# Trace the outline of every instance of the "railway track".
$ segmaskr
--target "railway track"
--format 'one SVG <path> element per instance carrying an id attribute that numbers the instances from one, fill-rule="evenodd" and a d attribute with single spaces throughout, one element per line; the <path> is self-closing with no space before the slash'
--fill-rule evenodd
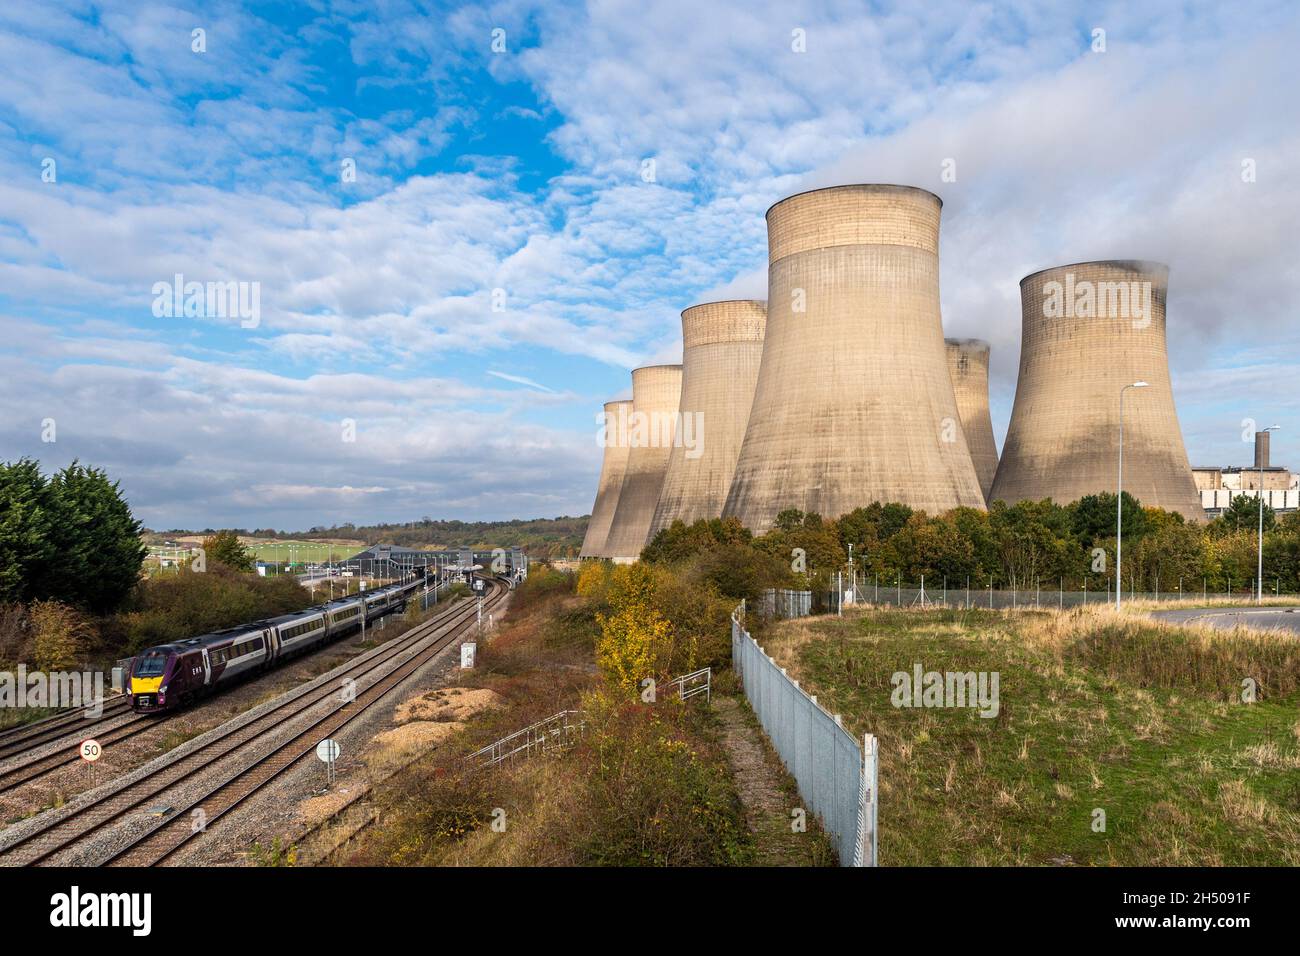
<path id="1" fill-rule="evenodd" d="M 122 742 L 158 726 L 177 713 L 135 714 L 131 710 L 129 697 L 124 697 L 105 703 L 104 712 L 99 718 L 89 719 L 82 717 L 80 710 L 55 716 L 11 731 L 32 730 L 31 734 L 15 736 L 12 740 L 0 736 L 0 762 L 38 749 L 49 743 L 66 738 L 70 746 L 45 754 L 32 754 L 26 759 L 0 770 L 0 794 L 13 790 L 60 768 L 77 764 L 80 760 L 79 755 L 71 745 L 92 736 L 104 747 Z M 130 719 L 108 727 L 110 721 L 127 714 Z"/>
<path id="2" fill-rule="evenodd" d="M 454 605 L 408 633 L 355 659 L 325 682 L 290 693 L 274 707 L 246 721 L 236 718 L 197 748 L 177 757 L 145 777 L 123 784 L 0 846 L 0 865 L 28 865 L 48 863 L 58 854 L 119 820 L 146 803 L 160 799 L 169 790 L 229 757 L 248 759 L 268 735 L 332 697 L 337 705 L 288 741 L 226 775 L 201 797 L 175 809 L 156 827 L 142 833 L 101 863 L 120 865 L 153 865 L 167 858 L 193 837 L 190 812 L 219 794 L 229 795 L 233 785 L 242 780 L 245 788 L 234 801 L 218 807 L 203 806 L 207 824 L 226 813 L 302 756 L 298 749 L 309 755 L 319 740 L 349 723 L 463 633 L 477 616 L 475 604 Z M 339 700 L 339 682 L 347 678 L 359 681 L 376 674 L 375 680 L 350 701 Z M 495 605 L 507 590 L 498 584 L 485 605 Z"/>
<path id="3" fill-rule="evenodd" d="M 80 758 L 74 747 L 66 747 L 44 755 L 34 755 L 10 768 L 0 772 L 0 794 L 4 793 L 23 785 L 61 767 L 77 763 Z M 128 705 L 129 717 L 123 722 L 107 729 L 101 729 L 105 723 L 104 719 L 87 722 L 84 728 L 73 734 L 79 740 L 92 736 L 103 746 L 119 743 L 157 726 L 159 722 L 145 715 L 130 713 Z M 69 734 L 65 731 L 48 740 L 56 740 Z M 43 745 L 37 744 L 25 749 L 30 749 Z"/>
<path id="4" fill-rule="evenodd" d="M 16 755 L 70 735 L 90 730 L 130 710 L 129 700 L 123 696 L 105 699 L 101 716 L 87 719 L 80 708 L 52 715 L 41 720 L 0 731 L 0 760 L 8 759 Z"/>

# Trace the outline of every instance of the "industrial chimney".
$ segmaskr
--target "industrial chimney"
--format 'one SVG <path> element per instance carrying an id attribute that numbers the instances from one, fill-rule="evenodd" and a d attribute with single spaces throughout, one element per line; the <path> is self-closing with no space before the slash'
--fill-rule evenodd
<path id="1" fill-rule="evenodd" d="M 637 368 L 632 372 L 633 396 L 627 438 L 629 449 L 626 470 L 604 549 L 604 555 L 619 563 L 630 563 L 638 559 L 645 544 L 661 491 L 675 435 L 682 380 L 682 365 L 662 365 Z"/>
<path id="2" fill-rule="evenodd" d="M 1120 392 L 1123 387 L 1143 380 L 1150 386 L 1127 391 L 1124 402 L 1124 489 L 1144 504 L 1182 513 L 1188 519 L 1205 520 L 1182 440 L 1169 377 L 1166 344 L 1166 302 L 1168 267 L 1154 262 L 1122 261 L 1087 262 L 1052 268 L 1026 276 L 1021 282 L 1023 328 L 1018 383 L 1011 419 L 990 500 L 1020 501 L 1050 498 L 1063 505 L 1090 494 L 1115 491 L 1118 465 Z"/>
<path id="3" fill-rule="evenodd" d="M 988 343 L 977 339 L 945 339 L 949 372 L 954 388 L 960 420 L 982 492 L 986 499 L 991 490 L 998 463 L 998 457 L 991 423 L 988 378 L 990 347 Z"/>
<path id="4" fill-rule="evenodd" d="M 1269 468 L 1270 447 L 1270 432 L 1266 430 L 1260 429 L 1255 432 L 1255 460 L 1254 467 L 1257 469 L 1265 469 Z"/>
<path id="5" fill-rule="evenodd" d="M 768 210 L 769 260 L 768 322 L 755 397 L 724 515 L 734 515 L 757 534 L 769 530 L 780 510 L 794 508 L 832 518 L 875 501 L 896 501 L 934 513 L 958 506 L 984 507 L 984 500 L 959 419 L 954 389 L 948 373 L 939 310 L 938 261 L 939 197 L 919 188 L 891 185 L 848 185 L 802 193 L 780 201 Z"/>
<path id="6" fill-rule="evenodd" d="M 688 523 L 721 516 L 745 432 L 762 354 L 767 305 L 763 301 L 735 300 L 694 305 L 682 313 L 683 341 L 683 364 L 679 427 L 685 440 L 673 443 L 665 480 L 649 533 L 650 537 L 676 520 Z"/>
<path id="7" fill-rule="evenodd" d="M 580 558 L 599 558 L 605 556 L 604 549 L 625 473 L 629 455 L 629 448 L 626 438 L 627 426 L 632 410 L 632 401 L 625 400 L 604 403 L 604 423 L 600 438 L 604 451 L 596 498 L 580 552 Z"/>

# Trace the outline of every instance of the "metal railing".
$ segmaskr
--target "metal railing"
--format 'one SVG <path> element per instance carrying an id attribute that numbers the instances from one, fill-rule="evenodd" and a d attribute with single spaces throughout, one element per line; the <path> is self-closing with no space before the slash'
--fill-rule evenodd
<path id="1" fill-rule="evenodd" d="M 711 667 L 707 667 L 675 678 L 666 683 L 665 688 L 677 687 L 679 699 L 683 701 L 701 694 L 706 695 L 706 701 L 711 702 Z"/>
<path id="2" fill-rule="evenodd" d="M 579 710 L 565 710 L 508 735 L 466 756 L 464 762 L 480 768 L 494 766 L 518 756 L 531 756 L 536 753 L 558 752 L 570 748 L 586 727 Z M 702 694 L 711 702 L 711 667 L 707 667 L 675 678 L 662 685 L 666 688 L 676 687 L 679 699 L 683 701 Z"/>
<path id="3" fill-rule="evenodd" d="M 574 710 L 565 710 L 504 737 L 465 757 L 465 763 L 474 763 L 480 768 L 494 766 L 518 756 L 531 756 L 535 753 L 568 749 L 580 735 L 585 725 L 579 718 L 581 712 Z"/>
<path id="4" fill-rule="evenodd" d="M 779 589 L 774 588 L 763 590 L 761 608 L 764 619 L 769 620 L 807 616 L 812 613 L 812 591 L 807 590 Z"/>
<path id="5" fill-rule="evenodd" d="M 747 699 L 777 753 L 795 781 L 802 799 L 819 819 L 835 845 L 842 866 L 876 866 L 877 860 L 878 747 L 875 736 L 867 734 L 860 748 L 857 739 L 845 730 L 840 717 L 829 713 L 765 653 L 743 627 L 743 602 L 731 620 L 733 664 L 741 679 Z"/>

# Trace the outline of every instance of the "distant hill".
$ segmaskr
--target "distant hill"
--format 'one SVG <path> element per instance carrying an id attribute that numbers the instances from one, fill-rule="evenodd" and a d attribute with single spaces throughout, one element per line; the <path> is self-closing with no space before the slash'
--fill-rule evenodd
<path id="1" fill-rule="evenodd" d="M 472 522 L 424 518 L 413 522 L 357 526 L 347 524 L 337 527 L 316 527 L 294 535 L 307 538 L 346 538 L 388 543 L 409 547 L 523 547 L 532 559 L 577 558 L 590 516 L 574 517 L 562 516 L 551 519 L 515 519 L 506 521 Z"/>
<path id="2" fill-rule="evenodd" d="M 474 522 L 425 518 L 412 522 L 355 526 L 350 523 L 335 527 L 316 526 L 306 531 L 278 531 L 274 529 L 230 529 L 250 540 L 306 540 L 340 543 L 344 542 L 389 543 L 411 548 L 492 547 L 523 547 L 532 559 L 558 560 L 577 557 L 590 516 L 573 517 L 562 516 L 550 519 L 515 519 L 506 521 Z M 165 542 L 186 543 L 196 542 L 213 529 L 202 532 L 174 528 L 166 532 L 145 531 L 144 537 L 147 544 L 161 545 Z"/>

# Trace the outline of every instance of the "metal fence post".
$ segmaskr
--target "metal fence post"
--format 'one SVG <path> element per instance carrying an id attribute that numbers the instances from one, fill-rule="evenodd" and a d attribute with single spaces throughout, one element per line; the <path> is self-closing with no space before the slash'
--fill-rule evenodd
<path id="1" fill-rule="evenodd" d="M 860 819 L 866 827 L 866 837 L 864 841 L 864 858 L 861 865 L 874 867 L 878 865 L 878 841 L 877 820 L 878 798 L 878 740 L 873 734 L 865 734 L 864 739 L 864 760 L 863 775 L 866 791 L 866 803 L 860 810 Z"/>

